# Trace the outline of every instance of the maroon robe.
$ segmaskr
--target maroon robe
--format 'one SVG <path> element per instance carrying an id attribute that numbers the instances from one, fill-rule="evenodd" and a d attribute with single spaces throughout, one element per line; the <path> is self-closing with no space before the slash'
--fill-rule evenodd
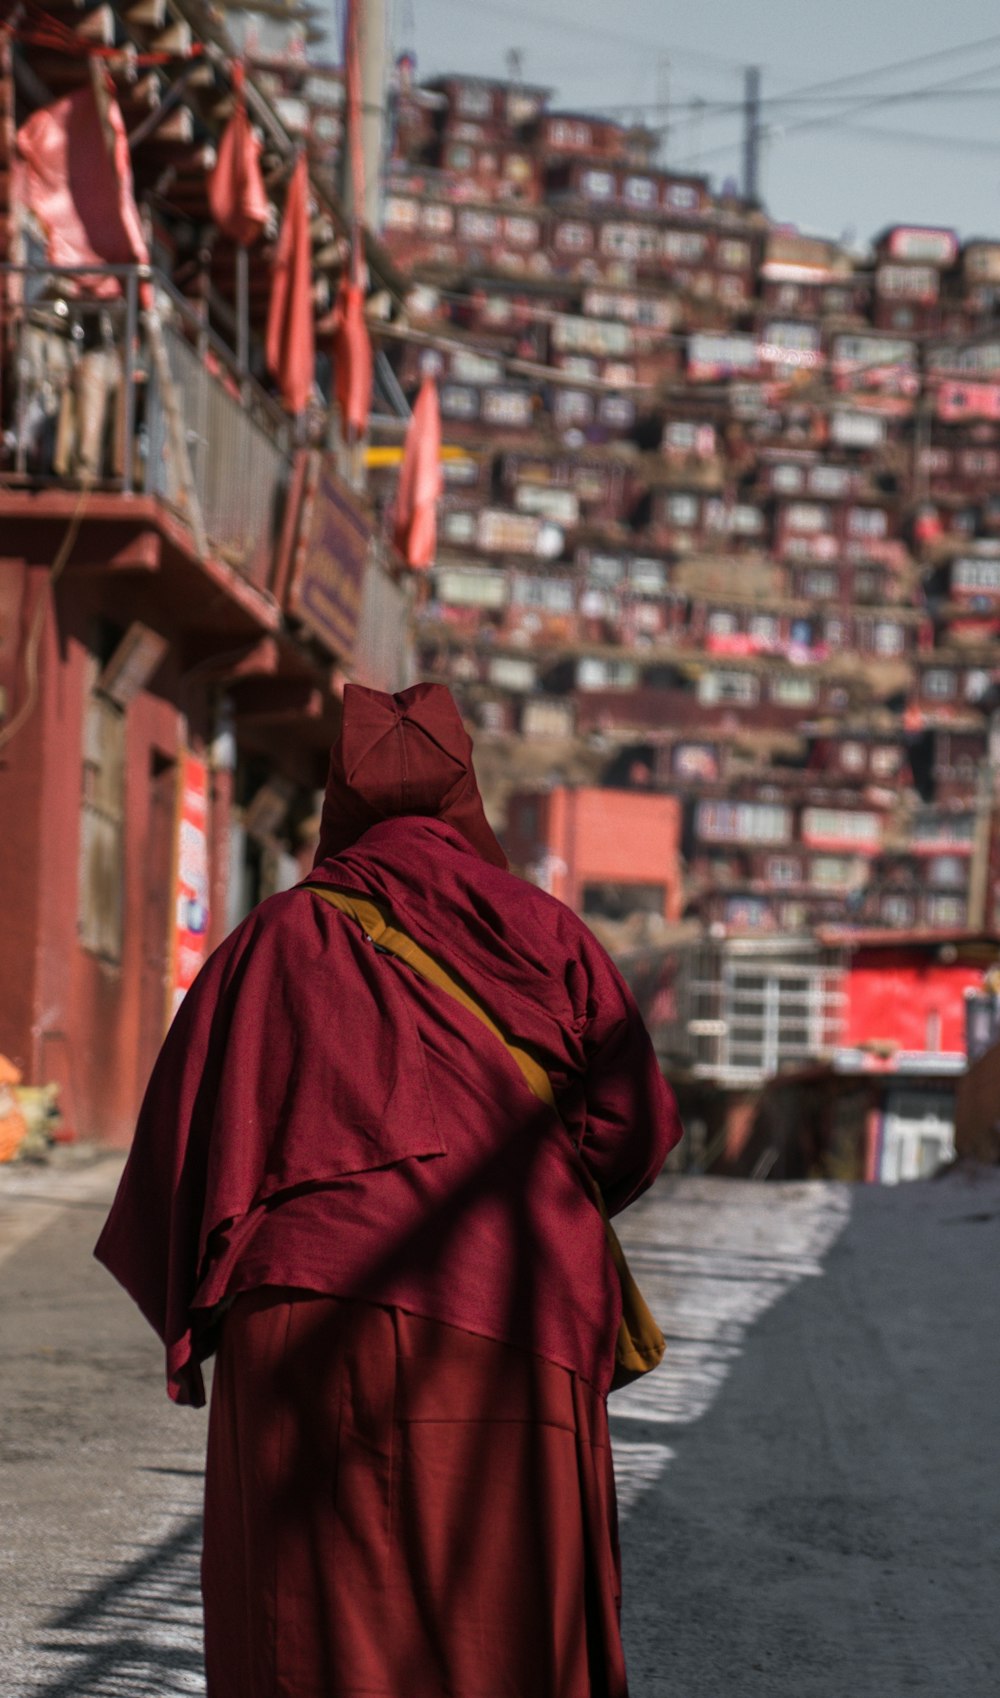
<path id="1" fill-rule="evenodd" d="M 350 1603 L 326 1567 L 377 1561 L 378 1526 L 366 1557 L 338 1519 L 341 1491 L 377 1491 L 375 1475 L 361 1488 L 334 1434 L 385 1412 L 385 1455 L 412 1459 L 398 1537 L 494 1576 L 486 1592 L 526 1625 L 526 1544 L 501 1561 L 492 1546 L 489 1519 L 453 1520 L 474 1478 L 489 1502 L 513 1456 L 514 1429 L 484 1425 L 494 1383 L 521 1385 L 518 1423 L 537 1436 L 520 1453 L 520 1490 L 533 1481 L 552 1538 L 527 1589 L 538 1604 L 549 1570 L 562 1576 L 551 1612 L 535 1610 L 524 1646 L 561 1645 L 558 1680 L 539 1677 L 538 1694 L 578 1698 L 625 1689 L 614 1617 L 614 1521 L 603 1398 L 611 1379 L 621 1297 L 587 1175 L 596 1178 L 613 1214 L 650 1185 L 681 1128 L 632 996 L 603 949 L 567 907 L 510 874 L 481 808 L 466 734 L 446 690 L 422 685 L 393 698 L 348 686 L 342 739 L 333 752 L 317 865 L 311 879 L 374 899 L 486 1007 L 502 1030 L 546 1067 L 559 1113 L 535 1098 L 510 1054 L 460 1003 L 369 943 L 356 921 L 300 887 L 262 902 L 213 955 L 186 996 L 153 1070 L 122 1184 L 96 1251 L 165 1341 L 169 1394 L 181 1403 L 204 1401 L 200 1359 L 215 1343 L 218 1306 L 235 1302 L 223 1325 L 207 1486 L 205 1595 L 212 1698 L 310 1698 L 358 1689 L 396 1695 L 420 1628 L 445 1670 L 469 1666 L 451 1624 L 424 1600 L 378 1666 L 332 1648 L 335 1613 L 388 1607 L 378 1587 Z M 419 1436 L 381 1383 L 391 1332 L 404 1391 L 408 1341 L 420 1337 L 430 1415 Z M 305 1565 L 290 1602 L 270 1530 L 279 1524 Z M 219 1672 L 241 1635 L 258 1681 Z M 495 1689 L 527 1698 L 510 1632 L 511 1661 Z M 435 1522 L 433 1485 L 467 1457 Z M 287 1676 L 272 1687 L 267 1674 L 295 1643 Z M 394 1585 L 419 1578 L 395 1550 Z M 480 1691 L 468 1673 L 448 1686 L 456 1698 Z M 582 1633 L 590 1648 L 584 1665 L 565 1650 Z M 360 1444 L 377 1475 L 376 1444 Z"/>

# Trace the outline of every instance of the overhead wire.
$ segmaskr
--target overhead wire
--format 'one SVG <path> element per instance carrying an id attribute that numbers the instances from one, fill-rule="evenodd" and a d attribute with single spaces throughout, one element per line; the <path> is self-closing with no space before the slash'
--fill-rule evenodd
<path id="1" fill-rule="evenodd" d="M 987 66 L 977 65 L 975 69 L 966 71 L 914 90 L 852 96 L 845 95 L 843 109 L 836 113 L 802 118 L 782 126 L 782 138 L 810 130 L 829 128 L 847 128 L 853 118 L 865 112 L 877 110 L 888 104 L 920 103 L 924 99 L 960 92 L 955 86 L 974 78 L 982 78 L 1000 72 L 1000 61 Z M 698 153 L 699 165 L 713 158 L 727 156 L 739 143 L 739 137 Z M 939 140 L 946 145 L 961 145 L 963 138 L 934 137 L 929 131 L 921 140 Z M 674 163 L 676 169 L 692 162 L 693 156 L 689 155 Z M 970 151 L 980 151 L 980 146 L 977 140 L 970 138 Z M 890 131 L 875 131 L 876 135 L 892 135 Z"/>

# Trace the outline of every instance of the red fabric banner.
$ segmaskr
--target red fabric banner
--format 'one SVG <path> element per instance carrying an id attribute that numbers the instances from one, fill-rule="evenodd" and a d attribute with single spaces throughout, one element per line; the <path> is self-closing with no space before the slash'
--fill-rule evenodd
<path id="1" fill-rule="evenodd" d="M 250 247 L 264 231 L 270 213 L 259 162 L 261 145 L 250 123 L 244 98 L 242 69 L 234 68 L 235 109 L 219 143 L 217 162 L 207 184 L 208 198 L 213 217 L 222 231 L 240 246 Z"/>
<path id="2" fill-rule="evenodd" d="M 45 232 L 48 261 L 55 267 L 149 264 L 149 256 L 134 195 L 130 155 L 123 121 L 117 101 L 109 94 L 102 114 L 92 84 L 34 113 L 16 134 L 20 162 L 18 189 Z M 119 279 L 98 276 L 79 279 L 80 288 L 95 296 L 112 297 L 120 293 Z"/>
<path id="3" fill-rule="evenodd" d="M 299 158 L 290 181 L 276 255 L 267 325 L 266 346 L 267 365 L 277 381 L 281 396 L 292 413 L 302 412 L 310 399 L 314 374 L 314 344 L 308 166 L 304 153 Z"/>
<path id="4" fill-rule="evenodd" d="M 340 286 L 333 331 L 334 388 L 345 434 L 357 439 L 363 434 L 367 426 L 371 405 L 373 366 L 372 348 L 364 313 L 364 293 L 361 287 L 345 277 Z"/>
<path id="5" fill-rule="evenodd" d="M 410 567 L 426 568 L 433 564 L 436 551 L 436 504 L 441 492 L 441 430 L 437 388 L 433 377 L 427 375 L 423 380 L 408 428 L 397 496 L 394 543 Z"/>

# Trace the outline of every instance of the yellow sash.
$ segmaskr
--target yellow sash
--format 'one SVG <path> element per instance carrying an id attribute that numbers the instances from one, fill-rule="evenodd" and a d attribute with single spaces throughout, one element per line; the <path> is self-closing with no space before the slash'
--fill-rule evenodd
<path id="1" fill-rule="evenodd" d="M 546 1070 L 525 1048 L 510 1041 L 483 1005 L 439 962 L 423 950 L 413 939 L 393 925 L 385 909 L 375 901 L 321 885 L 303 886 L 356 921 L 373 944 L 404 961 L 412 970 L 460 1003 L 489 1030 L 513 1058 L 533 1095 L 559 1113 L 554 1091 Z M 612 1387 L 623 1385 L 658 1366 L 665 1352 L 665 1341 L 631 1273 L 623 1249 L 611 1223 L 600 1187 L 588 1174 L 622 1292 L 622 1317 L 616 1342 L 616 1364 Z"/>

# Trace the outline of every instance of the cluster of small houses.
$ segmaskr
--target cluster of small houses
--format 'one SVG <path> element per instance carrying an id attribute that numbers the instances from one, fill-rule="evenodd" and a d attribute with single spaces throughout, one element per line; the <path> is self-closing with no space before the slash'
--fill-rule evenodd
<path id="1" fill-rule="evenodd" d="M 548 111 L 546 90 L 461 77 L 418 85 L 403 65 L 385 213 L 385 243 L 412 278 L 408 337 L 392 351 L 404 389 L 430 369 L 438 380 L 446 453 L 438 555 L 419 617 L 421 668 L 452 683 L 485 734 L 605 747 L 605 770 L 682 800 L 686 909 L 720 934 L 809 933 L 820 925 L 942 935 L 994 925 L 994 836 L 981 828 L 1000 611 L 1000 242 L 959 242 L 950 230 L 895 226 L 864 257 L 774 224 L 759 208 L 654 164 L 654 136 L 623 125 Z"/>

